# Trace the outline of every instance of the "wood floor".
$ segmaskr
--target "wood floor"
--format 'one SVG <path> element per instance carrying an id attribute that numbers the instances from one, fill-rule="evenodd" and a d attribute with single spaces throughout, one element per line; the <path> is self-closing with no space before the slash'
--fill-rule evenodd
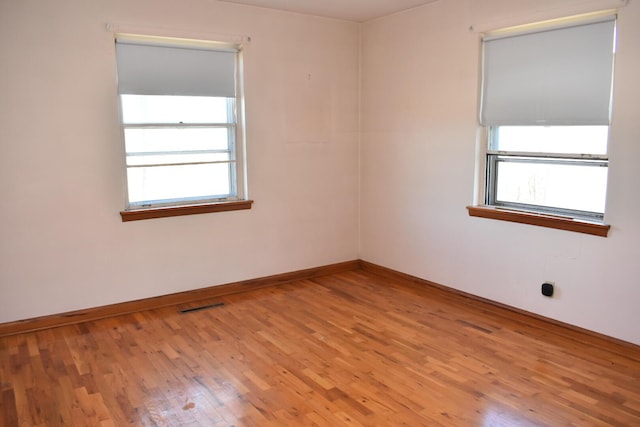
<path id="1" fill-rule="evenodd" d="M 438 290 L 357 270 L 219 298 L 202 304 L 221 302 L 225 305 L 181 314 L 173 307 L 7 337 L 0 339 L 0 426 L 338 426 L 640 426 L 640 357 L 635 348 L 588 336 Z"/>

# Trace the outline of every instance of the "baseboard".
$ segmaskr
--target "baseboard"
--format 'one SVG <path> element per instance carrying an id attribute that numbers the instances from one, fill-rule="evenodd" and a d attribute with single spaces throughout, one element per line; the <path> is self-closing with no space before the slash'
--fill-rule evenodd
<path id="1" fill-rule="evenodd" d="M 40 317 L 4 323 L 0 323 L 0 337 L 89 321 L 142 311 L 192 302 L 282 284 L 298 280 L 303 280 L 353 270 L 359 269 L 361 263 L 357 260 L 344 262 L 264 277 L 227 284 L 137 300 Z"/>
<path id="2" fill-rule="evenodd" d="M 640 346 L 626 341 L 540 315 L 452 288 L 414 276 L 372 263 L 360 259 L 360 268 L 365 271 L 392 280 L 408 283 L 440 292 L 463 303 L 472 304 L 475 309 L 482 309 L 498 316 L 505 317 L 512 321 L 524 323 L 530 326 L 534 324 L 539 328 L 562 337 L 584 343 L 611 351 L 634 360 L 640 360 Z"/>
<path id="3" fill-rule="evenodd" d="M 226 284 L 155 297 L 34 318 L 0 324 L 0 337 L 117 316 L 147 310 L 188 303 L 283 284 L 290 282 L 361 269 L 375 275 L 421 288 L 439 292 L 462 303 L 471 304 L 477 309 L 488 311 L 498 316 L 506 317 L 512 321 L 525 323 L 530 326 L 534 323 L 540 328 L 562 337 L 604 348 L 634 360 L 640 360 L 640 346 L 632 343 L 559 321 L 471 294 L 395 270 L 362 260 L 355 260 Z"/>

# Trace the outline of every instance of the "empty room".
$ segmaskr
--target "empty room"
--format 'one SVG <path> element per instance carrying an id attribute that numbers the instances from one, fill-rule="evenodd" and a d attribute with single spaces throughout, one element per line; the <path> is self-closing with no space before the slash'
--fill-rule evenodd
<path id="1" fill-rule="evenodd" d="M 0 426 L 640 426 L 640 165 L 640 0 L 0 0 Z"/>

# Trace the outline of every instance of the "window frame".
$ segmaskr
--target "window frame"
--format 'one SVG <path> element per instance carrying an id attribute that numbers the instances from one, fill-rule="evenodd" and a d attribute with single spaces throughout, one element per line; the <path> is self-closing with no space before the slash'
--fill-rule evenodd
<path id="1" fill-rule="evenodd" d="M 251 209 L 253 201 L 247 198 L 245 121 L 244 112 L 244 47 L 242 43 L 197 39 L 189 39 L 172 37 L 114 33 L 116 41 L 120 36 L 128 40 L 136 40 L 157 42 L 164 46 L 174 47 L 195 46 L 207 46 L 212 48 L 233 49 L 235 60 L 234 74 L 235 84 L 235 97 L 227 99 L 227 116 L 230 120 L 226 123 L 124 123 L 123 106 L 120 93 L 118 96 L 118 113 L 123 153 L 124 196 L 125 208 L 119 213 L 123 222 L 148 219 L 216 212 Z M 161 128 L 174 129 L 197 128 L 195 127 L 218 128 L 227 128 L 227 150 L 221 150 L 229 154 L 229 159 L 221 162 L 229 164 L 229 194 L 211 197 L 189 197 L 136 202 L 131 202 L 129 196 L 128 170 L 133 167 L 127 163 L 125 129 L 156 129 Z"/>

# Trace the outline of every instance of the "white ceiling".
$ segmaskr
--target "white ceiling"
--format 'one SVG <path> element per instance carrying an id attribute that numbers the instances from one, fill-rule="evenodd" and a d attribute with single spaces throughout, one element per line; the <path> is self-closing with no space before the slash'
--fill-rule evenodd
<path id="1" fill-rule="evenodd" d="M 433 2 L 438 0 L 219 0 L 222 1 L 288 11 L 353 21 L 362 22 L 397 12 Z"/>

